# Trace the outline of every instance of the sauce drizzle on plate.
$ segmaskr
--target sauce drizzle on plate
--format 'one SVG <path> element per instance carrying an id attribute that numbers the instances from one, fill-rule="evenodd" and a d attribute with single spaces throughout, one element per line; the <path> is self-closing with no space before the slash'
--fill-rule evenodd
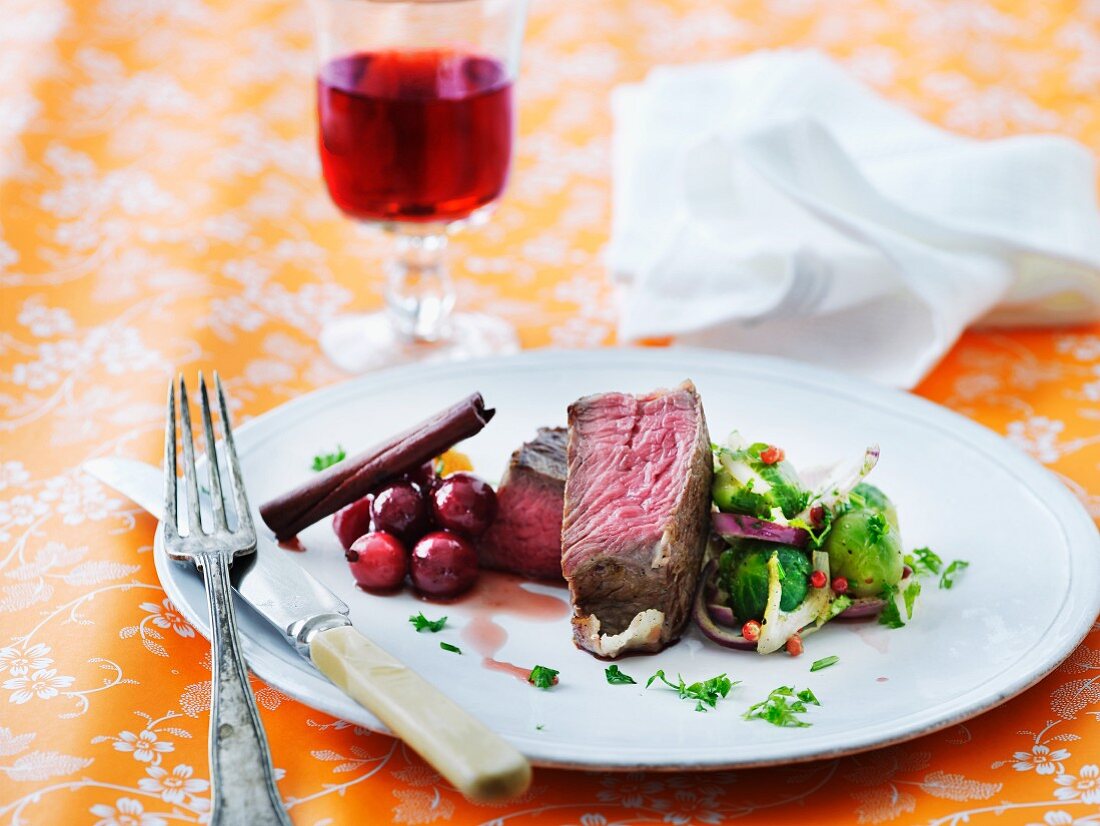
<path id="1" fill-rule="evenodd" d="M 482 663 L 485 668 L 510 674 L 521 680 L 526 681 L 533 666 L 522 666 L 497 659 L 496 655 L 508 641 L 508 631 L 497 619 L 509 616 L 536 622 L 548 622 L 567 616 L 570 609 L 565 599 L 523 588 L 524 578 L 505 573 L 482 571 L 477 586 L 468 596 L 457 601 L 469 610 L 470 619 L 460 633 L 461 638 L 483 657 Z"/>

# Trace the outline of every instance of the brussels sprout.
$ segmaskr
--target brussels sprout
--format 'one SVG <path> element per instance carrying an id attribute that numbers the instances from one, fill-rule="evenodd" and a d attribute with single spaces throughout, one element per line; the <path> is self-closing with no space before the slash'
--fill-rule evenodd
<path id="1" fill-rule="evenodd" d="M 840 514 L 832 523 L 831 529 L 825 540 L 824 549 L 829 555 L 830 572 L 833 577 L 841 576 L 847 579 L 850 591 L 857 597 L 877 596 L 888 586 L 896 586 L 901 579 L 903 568 L 903 554 L 896 517 L 892 518 L 889 511 L 881 511 L 871 507 L 857 507 Z M 881 492 L 872 488 L 880 497 Z"/>
<path id="2" fill-rule="evenodd" d="M 731 606 L 737 618 L 742 621 L 762 618 L 767 604 L 768 586 L 767 562 L 772 553 L 776 553 L 783 573 L 780 607 L 783 612 L 793 611 L 806 597 L 812 565 L 806 553 L 787 546 L 746 540 L 738 543 L 737 548 L 725 552 L 721 566 L 725 589 L 729 593 Z"/>
<path id="3" fill-rule="evenodd" d="M 763 462 L 759 455 L 770 446 L 764 443 L 756 443 L 740 449 L 719 448 L 717 452 L 718 466 L 713 480 L 712 494 L 715 504 L 724 512 L 745 514 L 764 519 L 772 519 L 774 509 L 779 509 L 790 520 L 806 508 L 810 495 L 803 487 L 794 467 L 786 459 L 769 465 Z"/>
<path id="4" fill-rule="evenodd" d="M 862 507 L 880 512 L 886 515 L 892 524 L 896 527 L 898 518 L 896 508 L 893 503 L 882 490 L 875 486 L 864 482 L 856 486 L 852 492 L 853 503 L 860 502 Z"/>

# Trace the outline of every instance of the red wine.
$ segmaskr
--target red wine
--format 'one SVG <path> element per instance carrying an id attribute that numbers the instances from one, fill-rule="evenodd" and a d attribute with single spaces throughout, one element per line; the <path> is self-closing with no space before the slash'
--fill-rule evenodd
<path id="1" fill-rule="evenodd" d="M 337 59 L 324 66 L 318 78 L 319 138 L 322 171 L 332 199 L 341 210 L 354 218 L 382 221 L 444 221 L 462 218 L 498 197 L 505 186 L 511 153 L 512 123 L 512 86 L 501 63 L 489 58 L 436 51 L 361 53 Z"/>

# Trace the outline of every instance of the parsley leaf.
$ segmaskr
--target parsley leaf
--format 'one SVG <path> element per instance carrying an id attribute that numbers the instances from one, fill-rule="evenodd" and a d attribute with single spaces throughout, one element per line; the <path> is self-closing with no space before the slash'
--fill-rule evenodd
<path id="1" fill-rule="evenodd" d="M 336 464 L 346 458 L 346 450 L 339 444 L 335 452 L 313 456 L 312 467 L 313 472 L 320 472 Z"/>
<path id="2" fill-rule="evenodd" d="M 528 681 L 535 686 L 541 689 L 549 689 L 558 682 L 557 676 L 560 672 L 540 665 L 536 665 L 531 671 L 528 677 Z"/>
<path id="3" fill-rule="evenodd" d="M 421 612 L 417 615 L 409 617 L 409 621 L 415 628 L 417 632 L 429 631 L 435 633 L 443 629 L 448 617 L 444 616 L 437 620 L 430 620 Z"/>
<path id="4" fill-rule="evenodd" d="M 804 721 L 796 715 L 807 712 L 806 703 L 820 706 L 820 702 L 809 688 L 795 693 L 793 686 L 780 686 L 769 693 L 768 698 L 751 706 L 742 717 L 747 720 L 760 719 L 779 727 L 808 727 L 813 724 Z"/>
<path id="5" fill-rule="evenodd" d="M 921 585 L 920 580 L 914 577 L 902 594 L 906 612 L 906 619 L 911 621 L 913 614 L 913 606 L 917 597 L 921 591 Z"/>
<path id="6" fill-rule="evenodd" d="M 849 596 L 842 594 L 835 597 L 830 604 L 829 611 L 826 621 L 835 617 L 851 606 L 853 600 Z"/>
<path id="7" fill-rule="evenodd" d="M 811 672 L 815 672 L 829 667 L 839 662 L 839 656 L 833 655 L 814 661 L 810 669 Z"/>
<path id="8" fill-rule="evenodd" d="M 462 654 L 461 649 L 449 643 L 440 641 L 440 648 L 446 651 L 458 654 Z"/>
<path id="9" fill-rule="evenodd" d="M 941 558 L 928 547 L 914 549 L 911 555 L 906 555 L 905 560 L 906 564 L 910 565 L 914 572 L 919 574 L 923 573 L 936 574 L 940 572 L 943 562 Z"/>
<path id="10" fill-rule="evenodd" d="M 880 513 L 875 513 L 867 520 L 868 537 L 871 543 L 876 543 L 889 532 L 890 527 L 884 515 Z"/>
<path id="11" fill-rule="evenodd" d="M 821 704 L 814 694 L 811 689 L 807 688 L 797 693 L 797 697 L 804 702 L 811 703 L 820 707 Z"/>
<path id="12" fill-rule="evenodd" d="M 955 576 L 962 571 L 969 567 L 969 562 L 962 560 L 953 560 L 942 573 L 939 582 L 940 589 L 951 589 L 955 583 Z"/>
<path id="13" fill-rule="evenodd" d="M 535 729 L 541 731 L 545 728 L 545 724 L 536 724 Z"/>
<path id="14" fill-rule="evenodd" d="M 606 679 L 609 684 L 636 684 L 636 681 L 628 675 L 620 671 L 618 666 L 614 664 L 605 669 L 605 673 Z"/>
<path id="15" fill-rule="evenodd" d="M 688 685 L 679 674 L 677 683 L 672 683 L 666 676 L 664 670 L 659 670 L 650 677 L 646 684 L 647 689 L 658 679 L 666 685 L 676 691 L 681 699 L 697 700 L 695 710 L 699 712 L 707 712 L 707 707 L 714 708 L 719 700 L 726 697 L 733 686 L 741 681 L 731 681 L 724 673 L 715 677 Z"/>
<path id="16" fill-rule="evenodd" d="M 897 586 L 892 585 L 885 585 L 880 595 L 885 602 L 884 607 L 879 615 L 878 622 L 882 625 L 895 629 L 903 627 L 905 623 L 901 616 L 900 610 L 896 600 L 896 596 L 898 592 Z"/>
<path id="17" fill-rule="evenodd" d="M 816 528 L 803 518 L 797 517 L 788 521 L 788 526 L 796 528 L 800 528 L 806 531 L 810 537 L 810 549 L 820 549 L 824 544 L 824 540 L 831 530 L 834 517 L 832 511 L 825 509 L 822 523 Z"/>

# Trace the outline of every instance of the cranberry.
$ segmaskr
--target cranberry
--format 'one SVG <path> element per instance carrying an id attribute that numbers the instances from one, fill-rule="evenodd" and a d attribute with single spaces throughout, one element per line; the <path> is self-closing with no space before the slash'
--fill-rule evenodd
<path id="1" fill-rule="evenodd" d="M 357 539 L 371 530 L 371 496 L 367 496 L 339 510 L 334 516 L 332 524 L 335 533 L 344 549 L 349 550 Z"/>
<path id="2" fill-rule="evenodd" d="M 418 488 L 412 482 L 402 481 L 390 485 L 375 493 L 371 508 L 374 529 L 388 532 L 406 542 L 413 543 L 430 529 L 430 519 L 428 505 Z"/>
<path id="3" fill-rule="evenodd" d="M 391 590 L 401 586 L 408 570 L 408 561 L 406 549 L 396 537 L 386 532 L 374 531 L 359 537 L 352 545 L 346 554 L 350 569 L 358 585 L 367 590 Z"/>
<path id="4" fill-rule="evenodd" d="M 777 446 L 771 445 L 762 450 L 760 454 L 760 459 L 763 464 L 768 465 L 776 464 L 783 461 L 785 457 L 784 451 Z"/>
<path id="5" fill-rule="evenodd" d="M 404 474 L 403 479 L 405 481 L 411 482 L 419 487 L 422 492 L 429 493 L 437 482 L 438 478 L 436 474 L 436 464 L 434 460 L 423 463 L 423 464 L 417 468 Z"/>
<path id="6" fill-rule="evenodd" d="M 814 570 L 810 578 L 811 585 L 815 588 L 823 588 L 827 582 L 827 574 L 822 570 Z"/>
<path id="7" fill-rule="evenodd" d="M 433 512 L 436 521 L 442 528 L 459 533 L 475 539 L 487 530 L 497 513 L 497 501 L 495 493 L 490 485 L 475 475 L 464 472 L 459 472 L 446 477 L 438 483 L 432 494 Z"/>
<path id="8" fill-rule="evenodd" d="M 849 586 L 848 580 L 844 577 L 837 577 L 832 580 L 831 587 L 833 591 L 839 594 L 843 594 L 848 590 Z"/>
<path id="9" fill-rule="evenodd" d="M 411 560 L 411 577 L 414 585 L 419 591 L 428 596 L 447 598 L 456 596 L 468 590 L 476 581 L 478 574 L 477 554 L 468 540 L 459 535 L 445 531 L 438 531 L 427 534 L 414 547 Z"/>

